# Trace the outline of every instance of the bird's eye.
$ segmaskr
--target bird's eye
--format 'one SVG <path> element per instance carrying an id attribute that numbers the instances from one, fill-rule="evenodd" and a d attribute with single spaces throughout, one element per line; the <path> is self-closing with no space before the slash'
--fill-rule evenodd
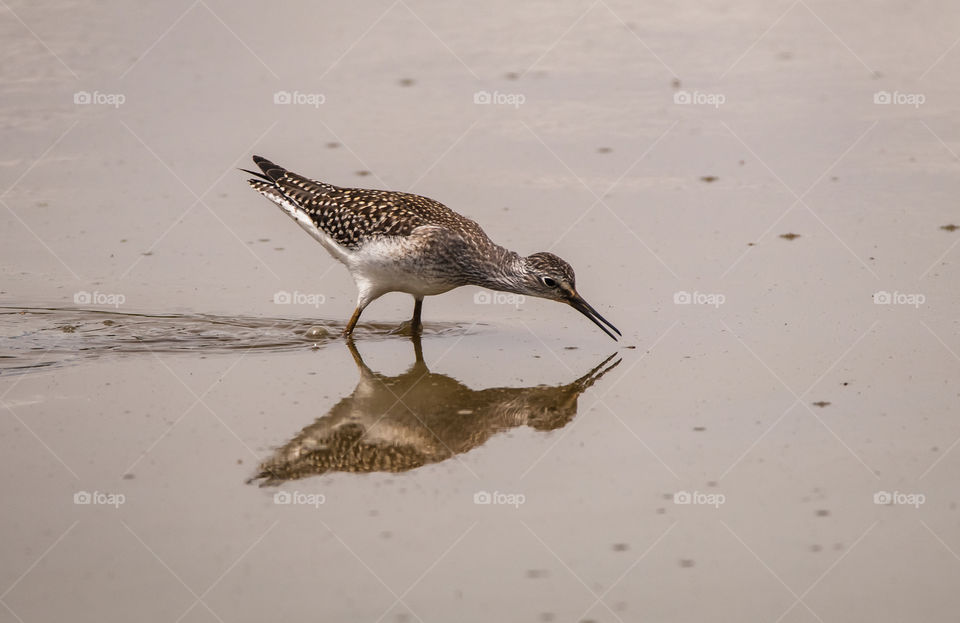
<path id="1" fill-rule="evenodd" d="M 547 277 L 542 277 L 541 280 L 544 285 L 551 288 L 557 287 L 557 282 L 551 278 Z"/>

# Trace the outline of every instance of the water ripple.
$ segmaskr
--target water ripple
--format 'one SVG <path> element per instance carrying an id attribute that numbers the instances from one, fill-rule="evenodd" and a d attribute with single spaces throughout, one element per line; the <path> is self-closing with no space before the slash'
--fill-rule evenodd
<path id="1" fill-rule="evenodd" d="M 251 349 L 279 351 L 319 348 L 339 339 L 344 323 L 330 321 L 302 319 L 171 314 L 141 314 L 54 308 L 7 308 L 0 308 L 0 375 L 6 376 L 77 363 L 91 359 L 149 353 L 194 353 L 206 355 L 222 354 Z M 357 339 L 388 339 L 406 335 L 394 324 L 364 323 L 358 326 Z M 432 323 L 423 327 L 424 335 L 461 335 L 470 327 L 456 324 Z"/>

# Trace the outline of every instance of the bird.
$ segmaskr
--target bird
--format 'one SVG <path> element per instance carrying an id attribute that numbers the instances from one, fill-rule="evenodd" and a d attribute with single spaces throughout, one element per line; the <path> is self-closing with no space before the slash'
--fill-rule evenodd
<path id="1" fill-rule="evenodd" d="M 410 329 L 414 334 L 422 331 L 422 304 L 425 296 L 439 295 L 458 287 L 471 285 L 526 296 L 538 297 L 568 304 L 588 318 L 614 340 L 623 334 L 591 306 L 577 291 L 574 270 L 566 261 L 547 251 L 524 256 L 494 243 L 476 222 L 427 197 L 402 192 L 340 187 L 301 176 L 259 156 L 252 157 L 261 172 L 239 169 L 254 176 L 248 180 L 250 186 L 282 209 L 350 271 L 358 290 L 357 306 L 342 333 L 351 336 L 365 308 L 382 295 L 394 291 L 408 293 L 415 299 Z"/>

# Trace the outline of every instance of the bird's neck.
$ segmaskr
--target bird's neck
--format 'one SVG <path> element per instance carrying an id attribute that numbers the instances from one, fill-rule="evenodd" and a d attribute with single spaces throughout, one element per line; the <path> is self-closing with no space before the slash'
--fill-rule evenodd
<path id="1" fill-rule="evenodd" d="M 491 253 L 487 255 L 484 266 L 470 275 L 470 284 L 493 290 L 522 294 L 524 293 L 522 276 L 525 272 L 525 258 L 517 253 L 503 247 L 495 246 Z"/>

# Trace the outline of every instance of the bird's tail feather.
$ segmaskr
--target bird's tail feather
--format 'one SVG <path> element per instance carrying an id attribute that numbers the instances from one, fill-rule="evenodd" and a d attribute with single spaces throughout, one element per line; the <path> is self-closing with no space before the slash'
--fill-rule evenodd
<path id="1" fill-rule="evenodd" d="M 286 169 L 261 156 L 254 155 L 253 160 L 263 172 L 263 175 L 255 173 L 254 174 L 272 181 L 277 182 L 289 172 Z"/>
<path id="2" fill-rule="evenodd" d="M 260 179 L 268 182 L 272 182 L 272 180 L 263 174 L 259 172 L 252 171 L 248 169 L 239 168 L 237 169 L 241 171 L 255 176 Z"/>

